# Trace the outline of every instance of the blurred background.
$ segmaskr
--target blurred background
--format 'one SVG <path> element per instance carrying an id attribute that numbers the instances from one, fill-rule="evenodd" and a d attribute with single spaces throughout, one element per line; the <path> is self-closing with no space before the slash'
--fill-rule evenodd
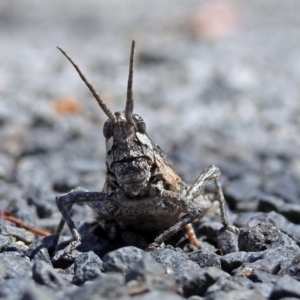
<path id="1" fill-rule="evenodd" d="M 221 167 L 224 189 L 232 209 L 253 210 L 261 193 L 278 196 L 288 203 L 297 203 L 300 195 L 300 157 L 299 153 L 300 103 L 300 4 L 298 0 L 196 1 L 171 0 L 159 1 L 114 0 L 106 1 L 89 0 L 75 1 L 1 0 L 0 8 L 0 208 L 6 208 L 17 200 L 26 203 L 29 198 L 47 202 L 56 214 L 54 196 L 78 185 L 93 190 L 101 190 L 105 179 L 105 143 L 102 133 L 105 116 L 71 65 L 55 47 L 60 46 L 70 54 L 113 111 L 124 110 L 131 39 L 136 40 L 136 55 L 134 79 L 135 112 L 141 115 L 146 122 L 149 136 L 167 153 L 186 182 L 192 183 L 204 168 L 212 163 Z"/>

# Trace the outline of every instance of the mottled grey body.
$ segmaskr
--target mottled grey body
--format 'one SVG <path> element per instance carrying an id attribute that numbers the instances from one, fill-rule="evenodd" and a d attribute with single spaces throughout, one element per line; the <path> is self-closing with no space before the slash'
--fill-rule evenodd
<path id="1" fill-rule="evenodd" d="M 204 195 L 204 188 L 208 181 L 213 180 L 216 184 L 223 225 L 228 227 L 224 204 L 224 198 L 219 180 L 220 172 L 217 167 L 211 166 L 204 171 L 191 187 L 187 186 L 177 174 L 168 158 L 162 151 L 147 135 L 145 121 L 138 115 L 133 113 L 132 83 L 134 48 L 134 41 L 131 50 L 127 98 L 125 111 L 112 113 L 69 56 L 62 50 L 63 54 L 69 59 L 91 91 L 108 118 L 103 128 L 103 133 L 106 139 L 107 159 L 106 157 L 107 172 L 106 181 L 102 192 L 91 192 L 80 189 L 57 197 L 57 206 L 63 216 L 56 233 L 60 234 L 65 221 L 73 234 L 74 240 L 66 250 L 66 253 L 79 245 L 81 238 L 69 213 L 73 203 L 87 203 L 97 214 L 99 222 L 107 231 L 115 232 L 120 228 L 129 228 L 141 232 L 150 232 L 159 236 L 153 241 L 158 245 L 179 230 L 187 226 L 189 232 L 188 236 L 193 244 L 199 246 L 190 223 L 202 216 L 201 203 L 197 203 L 198 195 Z"/>

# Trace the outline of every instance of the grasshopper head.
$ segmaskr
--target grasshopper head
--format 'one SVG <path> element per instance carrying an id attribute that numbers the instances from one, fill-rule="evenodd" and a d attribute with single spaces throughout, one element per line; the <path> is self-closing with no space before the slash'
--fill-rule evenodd
<path id="1" fill-rule="evenodd" d="M 149 152 L 149 146 L 152 147 L 151 143 L 144 143 L 149 140 L 146 133 L 146 126 L 144 120 L 138 115 L 133 113 L 133 109 L 134 105 L 132 93 L 133 64 L 134 58 L 134 50 L 135 44 L 133 40 L 131 49 L 130 62 L 127 91 L 127 97 L 125 111 L 115 113 L 116 120 L 109 118 L 104 125 L 103 130 L 106 141 L 107 159 L 106 159 L 108 171 L 115 182 L 130 196 L 135 196 L 141 193 L 148 184 L 151 174 L 151 167 L 153 159 L 151 149 Z"/>
<path id="2" fill-rule="evenodd" d="M 143 137 L 148 138 L 145 129 L 145 123 L 141 117 L 136 114 L 132 114 L 132 118 L 130 122 L 128 122 L 125 112 L 116 112 L 117 123 L 112 123 L 108 119 L 104 125 L 103 131 L 106 138 L 106 143 L 107 157 L 106 161 L 109 174 L 109 177 L 130 196 L 136 196 L 146 187 L 151 175 L 152 156 L 148 152 L 152 146 L 149 142 L 147 147 L 143 141 Z"/>
<path id="3" fill-rule="evenodd" d="M 141 193 L 148 184 L 151 174 L 151 168 L 153 161 L 153 150 L 151 142 L 146 133 L 146 128 L 145 123 L 139 115 L 133 113 L 134 103 L 132 94 L 133 68 L 135 46 L 135 42 L 132 41 L 127 91 L 127 97 L 125 109 L 123 112 L 112 113 L 106 104 L 101 98 L 92 85 L 87 80 L 79 68 L 67 53 L 60 48 L 58 48 L 67 58 L 77 71 L 81 78 L 90 90 L 100 106 L 108 118 L 103 127 L 103 132 L 106 139 L 107 158 L 106 160 L 108 171 L 108 179 L 123 189 L 128 196 L 135 196 Z"/>

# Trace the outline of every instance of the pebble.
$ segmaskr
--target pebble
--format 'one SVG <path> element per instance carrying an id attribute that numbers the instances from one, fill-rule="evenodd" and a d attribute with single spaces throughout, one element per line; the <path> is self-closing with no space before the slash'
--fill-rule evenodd
<path id="1" fill-rule="evenodd" d="M 32 274 L 32 265 L 31 261 L 27 258 L 8 254 L 6 255 L 2 254 L 0 254 L 0 266 L 2 266 L 2 278 L 6 279 L 13 278 L 31 278 Z"/>
<path id="2" fill-rule="evenodd" d="M 188 256 L 179 248 L 177 248 L 176 251 L 171 249 L 158 249 L 150 253 L 155 260 L 157 262 L 162 265 L 166 268 L 170 268 L 172 269 L 177 265 L 179 261 L 186 260 L 188 259 Z"/>
<path id="3" fill-rule="evenodd" d="M 0 298 L 5 299 L 10 299 L 14 300 L 23 299 L 29 299 L 36 300 L 40 299 L 49 300 L 60 300 L 61 298 L 56 297 L 52 291 L 48 290 L 42 286 L 37 284 L 29 278 L 25 277 L 26 278 L 16 278 L 8 279 L 4 282 L 0 284 Z"/>
<path id="4" fill-rule="evenodd" d="M 4 223 L 0 224 L 0 232 L 4 235 L 13 237 L 18 240 L 22 241 L 27 244 L 28 244 L 32 243 L 35 239 L 35 237 L 33 233 L 23 228 L 21 228 L 11 225 L 7 225 L 9 224 L 2 222 Z"/>
<path id="5" fill-rule="evenodd" d="M 241 229 L 239 233 L 238 240 L 238 246 L 241 251 L 253 252 L 257 251 L 261 251 L 266 249 L 278 239 L 280 235 L 282 235 L 281 231 L 269 223 L 259 223 L 257 226 Z"/>
<path id="6" fill-rule="evenodd" d="M 88 280 L 92 280 L 97 277 L 102 273 L 103 267 L 103 263 L 101 259 L 94 252 L 90 251 L 81 254 L 75 258 L 74 265 L 74 271 L 75 273 L 72 282 L 77 285 L 81 285 L 82 284 L 86 281 Z"/>
<path id="7" fill-rule="evenodd" d="M 226 292 L 235 291 L 246 289 L 253 289 L 254 285 L 252 281 L 247 278 L 243 277 L 220 277 L 216 282 L 207 289 L 205 293 L 205 297 L 206 297 L 212 294 L 222 291 Z"/>
<path id="8" fill-rule="evenodd" d="M 11 242 L 8 236 L 2 235 L 0 233 L 0 252 L 2 251 L 9 246 Z"/>
<path id="9" fill-rule="evenodd" d="M 126 275 L 126 279 L 127 287 L 134 284 L 136 289 L 140 288 L 142 291 L 144 287 L 148 290 L 153 290 L 168 291 L 172 292 L 177 290 L 177 283 L 173 272 L 166 272 L 164 267 L 155 261 L 153 257 L 147 252 L 142 258 L 134 263 Z"/>
<path id="10" fill-rule="evenodd" d="M 241 289 L 239 290 L 235 290 L 227 292 L 228 291 L 221 291 L 214 294 L 208 295 L 210 296 L 205 297 L 205 300 L 221 300 L 225 299 L 238 300 L 245 299 L 265 300 L 267 299 L 260 293 L 256 290 L 253 290 Z"/>
<path id="11" fill-rule="evenodd" d="M 292 297 L 299 299 L 300 297 L 300 282 L 287 275 L 285 275 L 281 278 L 279 278 L 275 285 L 270 297 L 271 300 L 277 300 L 285 298 L 283 297 L 289 298 L 287 297 L 294 298 Z"/>
<path id="12" fill-rule="evenodd" d="M 238 239 L 237 234 L 231 232 L 227 230 L 222 230 L 218 236 L 217 239 L 217 247 L 221 250 L 223 254 L 226 254 L 239 251 Z"/>
<path id="13" fill-rule="evenodd" d="M 261 183 L 260 178 L 255 175 L 250 173 L 239 178 L 235 180 L 230 181 L 226 187 L 224 191 L 226 198 L 230 198 L 229 202 L 232 209 L 236 209 L 244 211 L 255 210 L 257 206 L 257 199 L 255 202 L 255 197 Z"/>
<path id="14" fill-rule="evenodd" d="M 243 251 L 240 251 L 236 252 L 230 253 L 220 257 L 220 262 L 222 266 L 222 269 L 229 273 L 233 270 L 236 269 L 241 266 L 244 262 L 248 260 L 251 254 Z"/>
<path id="15" fill-rule="evenodd" d="M 298 256 L 294 258 L 294 260 L 290 263 L 292 264 L 285 266 L 287 267 L 281 268 L 281 269 L 278 273 L 279 275 L 283 275 L 285 274 L 289 275 L 295 279 L 298 280 L 300 279 L 300 256 Z"/>
<path id="16" fill-rule="evenodd" d="M 267 198 L 266 196 L 259 199 L 258 207 L 257 209 L 261 211 L 266 212 L 275 211 L 279 213 L 290 221 L 294 223 L 299 224 L 300 216 L 300 206 L 297 202 L 295 203 L 287 203 L 282 199 L 278 197 L 272 197 L 268 196 Z"/>
<path id="17" fill-rule="evenodd" d="M 217 254 L 210 252 L 202 250 L 198 250 L 189 255 L 189 260 L 191 260 L 197 263 L 201 268 L 213 266 L 221 269 L 221 265 L 220 260 Z"/>
<path id="18" fill-rule="evenodd" d="M 141 295 L 137 296 L 139 300 L 152 300 L 156 299 L 173 300 L 184 300 L 185 298 L 173 293 L 164 291 L 160 291 L 154 290 L 156 291 L 151 291 L 148 293 Z"/>
<path id="19" fill-rule="evenodd" d="M 103 262 L 103 267 L 106 272 L 108 271 L 113 272 L 120 272 L 124 274 L 125 274 L 129 271 L 132 264 L 142 258 L 145 251 L 142 250 L 138 248 L 131 246 L 127 246 L 129 247 L 124 247 L 117 250 L 111 252 L 107 254 L 102 258 Z"/>
<path id="20" fill-rule="evenodd" d="M 71 295 L 71 299 L 80 299 L 84 300 L 97 299 L 105 298 L 103 299 L 118 299 L 124 297 L 124 300 L 128 299 L 125 287 L 125 278 L 123 274 L 110 272 L 110 273 L 100 275 L 92 281 L 83 285 L 79 290 L 75 290 Z"/>
<path id="21" fill-rule="evenodd" d="M 299 246 L 300 242 L 300 225 L 295 224 L 291 222 L 286 218 L 280 214 L 274 211 L 266 213 L 258 212 L 244 213 L 240 213 L 235 220 L 235 225 L 239 227 L 243 227 L 248 226 L 252 227 L 259 223 L 263 222 L 266 223 L 270 223 L 274 226 L 290 236 Z"/>
<path id="22" fill-rule="evenodd" d="M 217 281 L 221 277 L 229 277 L 230 275 L 223 271 L 217 268 L 211 267 L 200 269 L 200 267 L 196 269 L 190 268 L 189 266 L 187 267 L 179 269 L 176 277 L 178 282 L 179 288 L 179 293 L 185 297 L 189 297 L 195 295 L 203 296 L 207 289 Z"/>
<path id="23" fill-rule="evenodd" d="M 60 276 L 53 268 L 53 267 L 44 261 L 42 260 L 36 260 L 33 265 L 32 270 L 32 277 L 37 283 L 50 287 L 54 289 L 58 289 L 65 284 L 65 282 Z"/>

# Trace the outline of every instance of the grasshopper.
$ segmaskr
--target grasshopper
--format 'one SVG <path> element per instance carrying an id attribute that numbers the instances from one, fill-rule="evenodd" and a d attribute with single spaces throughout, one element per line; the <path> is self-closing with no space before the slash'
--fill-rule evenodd
<path id="1" fill-rule="evenodd" d="M 97 213 L 100 225 L 112 234 L 121 228 L 129 228 L 138 232 L 150 232 L 157 236 L 147 249 L 152 249 L 163 243 L 167 239 L 180 230 L 184 228 L 187 237 L 194 246 L 201 248 L 200 244 L 196 237 L 191 223 L 204 215 L 198 197 L 202 196 L 206 197 L 204 189 L 209 180 L 216 184 L 217 198 L 220 206 L 221 218 L 224 228 L 233 231 L 229 225 L 225 209 L 225 201 L 220 181 L 220 171 L 218 167 L 212 165 L 205 169 L 193 184 L 189 186 L 184 183 L 175 170 L 166 154 L 148 136 L 144 120 L 137 114 L 133 113 L 134 105 L 132 88 L 133 80 L 133 67 L 136 42 L 132 41 L 127 89 L 127 99 L 124 111 L 113 113 L 88 81 L 74 61 L 65 51 L 58 47 L 74 67 L 97 101 L 101 108 L 108 118 L 103 127 L 103 133 L 106 140 L 106 163 L 107 169 L 106 180 L 102 192 L 95 192 L 78 189 L 56 197 L 57 207 L 63 216 L 57 229 L 57 234 L 60 235 L 66 221 L 74 239 L 64 251 L 69 252 L 81 244 L 81 237 L 69 213 L 73 203 L 86 203 Z"/>

